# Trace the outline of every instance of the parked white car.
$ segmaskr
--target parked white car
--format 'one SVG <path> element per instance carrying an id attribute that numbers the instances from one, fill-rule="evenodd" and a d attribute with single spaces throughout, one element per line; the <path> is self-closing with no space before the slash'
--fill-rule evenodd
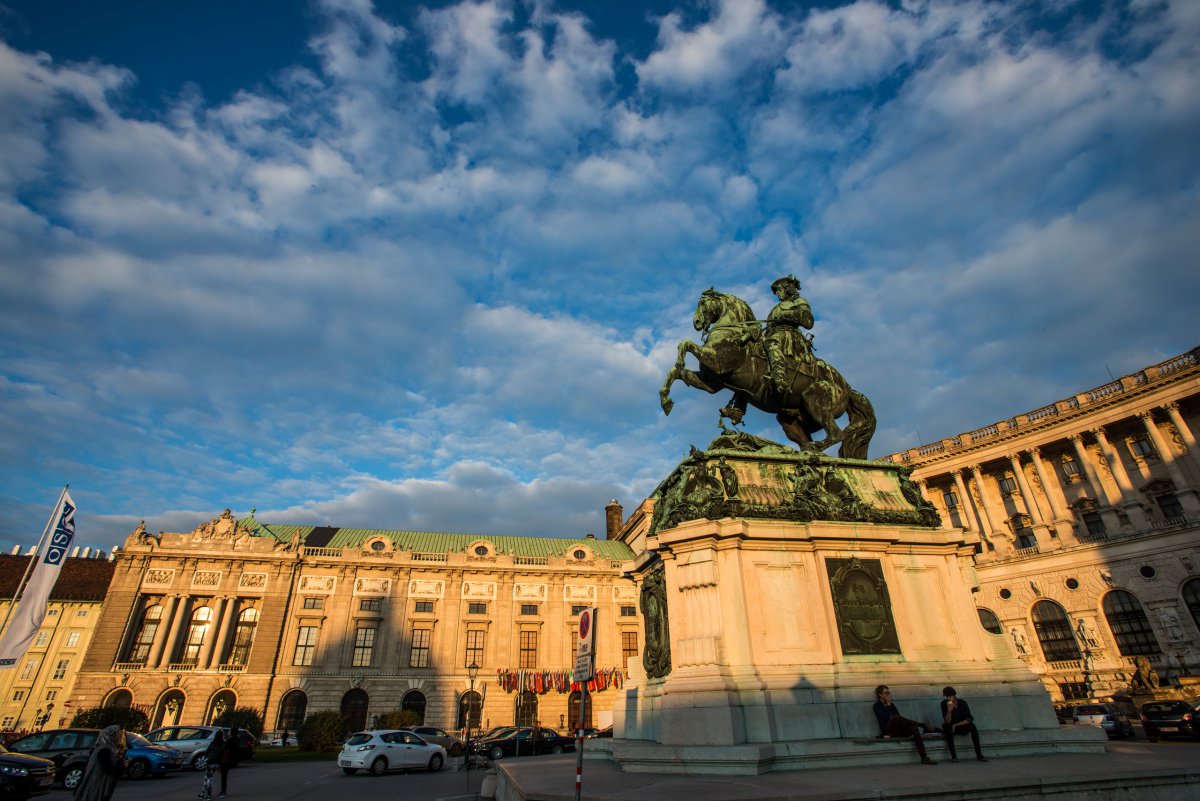
<path id="1" fill-rule="evenodd" d="M 374 730 L 353 734 L 344 744 L 338 758 L 338 764 L 346 775 L 352 775 L 361 770 L 367 770 L 378 776 L 392 770 L 425 769 L 437 772 L 445 764 L 447 753 L 442 746 L 426 741 L 411 731 L 401 730 Z"/>

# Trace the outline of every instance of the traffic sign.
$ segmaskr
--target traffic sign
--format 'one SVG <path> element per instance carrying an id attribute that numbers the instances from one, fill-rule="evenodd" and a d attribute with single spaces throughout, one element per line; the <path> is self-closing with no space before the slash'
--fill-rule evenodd
<path id="1" fill-rule="evenodd" d="M 593 677 L 593 660 L 591 654 L 580 652 L 576 657 L 574 669 L 572 677 L 575 682 L 585 682 L 590 681 Z"/>

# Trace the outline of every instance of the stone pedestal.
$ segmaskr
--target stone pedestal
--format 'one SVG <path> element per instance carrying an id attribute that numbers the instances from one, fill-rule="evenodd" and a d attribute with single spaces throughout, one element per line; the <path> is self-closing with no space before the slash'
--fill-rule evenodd
<path id="1" fill-rule="evenodd" d="M 881 740 L 872 710 L 876 685 L 887 684 L 902 715 L 939 724 L 941 687 L 952 684 L 969 703 L 987 743 L 989 731 L 1004 730 L 1004 750 L 1014 752 L 1103 749 L 1102 733 L 1061 730 L 1044 687 L 1012 650 L 1009 638 L 982 629 L 972 598 L 974 548 L 960 529 L 946 530 L 898 466 L 796 454 L 743 454 L 710 450 L 693 454 L 659 489 L 648 546 L 629 571 L 640 583 L 646 623 L 645 673 L 636 672 L 615 714 L 613 757 L 627 770 L 694 773 L 740 773 L 915 760 L 913 749 Z"/>

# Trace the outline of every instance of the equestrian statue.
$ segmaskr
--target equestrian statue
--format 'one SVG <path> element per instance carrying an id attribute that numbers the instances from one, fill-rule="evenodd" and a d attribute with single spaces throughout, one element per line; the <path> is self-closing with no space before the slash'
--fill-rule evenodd
<path id="1" fill-rule="evenodd" d="M 821 452 L 840 442 L 839 456 L 866 460 L 868 445 L 877 425 L 873 408 L 867 397 L 850 386 L 839 372 L 823 360 L 814 356 L 810 337 L 800 329 L 811 329 L 815 321 L 807 301 L 799 295 L 800 282 L 791 274 L 775 281 L 771 288 L 780 301 L 764 322 L 756 319 L 748 303 L 733 295 L 720 293 L 711 288 L 702 293 L 693 318 L 693 327 L 702 334 L 703 345 L 685 339 L 678 346 L 678 357 L 660 391 L 660 404 L 667 415 L 675 404 L 668 394 L 675 380 L 713 394 L 723 389 L 733 389 L 732 401 L 719 412 L 722 429 L 726 419 L 740 425 L 748 404 L 775 416 L 787 437 L 804 451 Z M 694 372 L 684 365 L 688 352 L 696 358 L 700 368 Z M 844 431 L 836 421 L 846 413 L 849 420 Z M 823 430 L 825 437 L 815 442 L 812 435 Z"/>

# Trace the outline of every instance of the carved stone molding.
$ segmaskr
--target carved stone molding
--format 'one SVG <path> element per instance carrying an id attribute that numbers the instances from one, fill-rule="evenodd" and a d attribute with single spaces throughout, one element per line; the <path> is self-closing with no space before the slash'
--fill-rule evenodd
<path id="1" fill-rule="evenodd" d="M 305 592 L 312 592 L 331 593 L 336 589 L 337 577 L 328 575 L 306 575 L 301 577 L 300 586 L 300 591 Z"/>

